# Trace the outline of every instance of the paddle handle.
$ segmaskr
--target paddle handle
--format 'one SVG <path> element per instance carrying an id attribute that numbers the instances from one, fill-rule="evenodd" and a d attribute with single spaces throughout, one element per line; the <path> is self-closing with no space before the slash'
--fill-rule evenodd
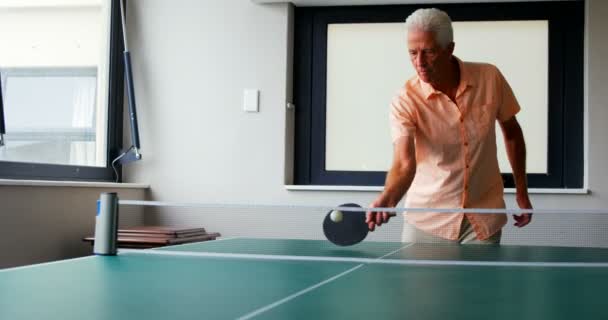
<path id="1" fill-rule="evenodd" d="M 396 215 L 396 213 L 390 212 L 388 213 L 387 213 L 389 217 L 395 217 Z M 378 212 L 373 212 L 376 213 L 380 213 Z"/>

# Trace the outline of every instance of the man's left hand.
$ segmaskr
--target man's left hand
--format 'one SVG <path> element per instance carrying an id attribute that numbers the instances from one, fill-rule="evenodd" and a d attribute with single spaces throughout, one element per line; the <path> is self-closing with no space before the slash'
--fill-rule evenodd
<path id="1" fill-rule="evenodd" d="M 524 213 L 520 215 L 512 215 L 515 220 L 514 226 L 521 228 L 527 225 L 531 222 L 532 218 L 532 213 Z M 526 195 L 519 197 L 521 196 L 516 197 L 517 199 L 518 204 L 521 209 L 531 209 L 533 208 L 528 196 Z"/>

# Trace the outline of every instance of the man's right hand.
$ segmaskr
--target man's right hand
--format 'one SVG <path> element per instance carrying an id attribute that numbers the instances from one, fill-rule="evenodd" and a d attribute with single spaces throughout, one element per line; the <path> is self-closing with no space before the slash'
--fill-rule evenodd
<path id="1" fill-rule="evenodd" d="M 395 216 L 395 214 L 390 212 L 374 212 L 368 211 L 366 214 L 366 222 L 370 231 L 374 231 L 376 226 L 380 226 L 383 224 L 388 222 L 391 217 Z M 370 208 L 389 207 L 393 207 L 397 204 L 390 204 L 388 200 L 382 196 L 379 197 L 369 205 Z"/>
<path id="2" fill-rule="evenodd" d="M 410 186 L 413 180 L 416 170 L 415 147 L 413 136 L 405 136 L 398 139 L 394 144 L 394 149 L 393 162 L 390 169 L 387 174 L 384 190 L 377 199 L 368 206 L 371 208 L 391 208 L 396 206 Z M 372 212 L 368 211 L 366 214 L 366 222 L 370 231 L 374 231 L 376 227 L 388 222 L 391 217 L 396 215 L 391 212 Z"/>

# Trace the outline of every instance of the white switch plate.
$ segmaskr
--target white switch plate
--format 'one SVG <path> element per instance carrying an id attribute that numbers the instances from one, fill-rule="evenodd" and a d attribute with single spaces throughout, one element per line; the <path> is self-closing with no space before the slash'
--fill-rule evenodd
<path id="1" fill-rule="evenodd" d="M 243 105 L 244 111 L 249 112 L 258 112 L 259 110 L 259 90 L 255 89 L 246 89 L 244 90 L 243 101 Z"/>

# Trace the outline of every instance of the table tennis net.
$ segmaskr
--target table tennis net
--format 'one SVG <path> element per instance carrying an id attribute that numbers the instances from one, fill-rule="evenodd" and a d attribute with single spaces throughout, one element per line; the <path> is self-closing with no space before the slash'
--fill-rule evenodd
<path id="1" fill-rule="evenodd" d="M 182 254 L 206 255 L 253 259 L 300 259 L 348 261 L 366 263 L 391 263 L 404 264 L 431 263 L 462 264 L 531 263 L 570 264 L 608 264 L 608 211 L 596 210 L 534 209 L 532 222 L 523 228 L 515 227 L 513 215 L 522 213 L 513 208 L 498 212 L 494 209 L 471 209 L 391 208 L 394 217 L 373 232 L 369 232 L 363 241 L 355 245 L 341 246 L 328 241 L 323 226 L 327 216 L 332 211 L 340 211 L 345 219 L 351 214 L 358 214 L 370 208 L 349 208 L 342 206 L 280 205 L 201 203 L 178 203 L 126 200 L 120 200 L 119 213 L 121 224 L 126 225 L 136 223 L 154 226 L 180 226 L 186 228 L 204 228 L 218 236 L 199 243 L 179 243 L 155 249 L 156 254 L 161 251 Z M 429 213 L 443 215 L 464 215 L 464 219 L 488 215 L 505 215 L 508 223 L 502 228 L 499 244 L 483 245 L 474 241 L 464 244 L 419 236 L 421 231 L 409 222 L 411 217 L 428 215 Z M 440 233 L 458 233 L 463 226 L 458 224 L 449 230 L 438 229 Z"/>

